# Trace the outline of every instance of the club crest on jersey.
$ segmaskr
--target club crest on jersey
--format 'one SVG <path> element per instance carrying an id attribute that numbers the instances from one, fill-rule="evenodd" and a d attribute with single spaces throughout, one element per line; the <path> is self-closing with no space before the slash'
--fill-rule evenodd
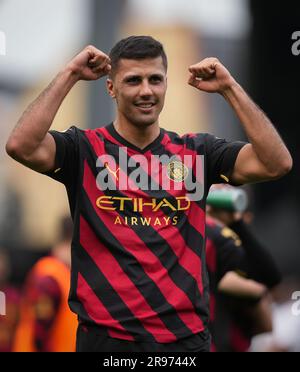
<path id="1" fill-rule="evenodd" d="M 187 179 L 189 171 L 187 167 L 182 162 L 178 161 L 172 161 L 168 164 L 167 169 L 167 175 L 169 179 L 175 182 L 179 182 L 178 183 L 185 181 Z"/>

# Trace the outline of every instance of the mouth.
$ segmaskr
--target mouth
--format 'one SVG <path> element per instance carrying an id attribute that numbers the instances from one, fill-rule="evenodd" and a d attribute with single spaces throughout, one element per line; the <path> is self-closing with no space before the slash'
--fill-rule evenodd
<path id="1" fill-rule="evenodd" d="M 157 104 L 153 102 L 141 102 L 139 103 L 135 103 L 135 106 L 141 110 L 145 112 L 148 112 L 152 110 L 152 108 Z"/>

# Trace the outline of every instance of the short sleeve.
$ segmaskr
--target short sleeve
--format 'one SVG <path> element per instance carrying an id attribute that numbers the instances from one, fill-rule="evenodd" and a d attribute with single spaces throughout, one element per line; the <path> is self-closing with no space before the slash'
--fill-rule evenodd
<path id="1" fill-rule="evenodd" d="M 231 230 L 227 228 L 220 229 L 217 234 L 215 231 L 215 244 L 217 248 L 217 274 L 218 280 L 221 280 L 226 273 L 233 271 L 243 273 L 246 277 L 248 272 L 244 272 L 243 267 L 243 263 L 245 260 L 245 252 L 240 240 L 238 236 Z"/>
<path id="2" fill-rule="evenodd" d="M 207 164 L 208 190 L 212 184 L 227 183 L 232 184 L 231 180 L 231 176 L 234 169 L 235 163 L 238 155 L 240 151 L 246 144 L 245 142 L 228 142 L 224 139 L 218 138 L 209 134 L 205 134 L 205 144 L 207 160 Z"/>
<path id="3" fill-rule="evenodd" d="M 233 240 L 227 239 L 227 241 L 224 241 L 222 248 L 219 252 L 218 263 L 220 277 L 222 277 L 228 272 L 233 271 L 243 273 L 247 277 L 247 273 L 242 270 L 245 257 L 245 254 L 242 247 L 237 247 Z"/>
<path id="4" fill-rule="evenodd" d="M 66 185 L 72 184 L 76 178 L 78 166 L 78 162 L 79 144 L 77 131 L 76 127 L 72 127 L 65 132 L 52 131 L 48 132 L 53 136 L 56 146 L 55 167 L 53 171 L 45 173 L 46 175 Z"/>

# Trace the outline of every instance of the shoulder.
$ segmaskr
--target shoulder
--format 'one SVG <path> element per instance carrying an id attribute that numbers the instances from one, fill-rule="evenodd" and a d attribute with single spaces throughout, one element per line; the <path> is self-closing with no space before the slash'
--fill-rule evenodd
<path id="1" fill-rule="evenodd" d="M 224 239 L 229 240 L 230 240 L 235 243 L 233 244 L 238 247 L 242 245 L 241 239 L 240 238 L 233 230 L 226 226 L 221 229 L 221 235 Z"/>
<path id="2" fill-rule="evenodd" d="M 83 129 L 77 126 L 73 125 L 67 129 L 62 131 L 52 130 L 51 129 L 50 133 L 57 133 L 61 135 L 75 137 L 80 137 L 85 136 L 89 134 L 92 135 L 96 135 L 99 133 L 101 133 L 101 129 L 103 128 L 95 129 L 88 129 L 90 128 Z"/>
<path id="3" fill-rule="evenodd" d="M 74 147 L 78 147 L 81 145 L 89 145 L 89 146 L 98 141 L 103 141 L 103 134 L 101 130 L 103 128 L 97 129 L 82 129 L 76 126 L 72 126 L 64 131 L 50 131 L 50 133 L 54 138 L 58 144 L 62 144 Z"/>
<path id="4" fill-rule="evenodd" d="M 49 132 L 54 138 L 57 145 L 61 145 L 61 144 L 65 145 L 69 144 L 73 144 L 77 143 L 79 139 L 79 134 L 83 131 L 76 126 L 72 126 L 67 129 L 62 131 L 54 130 L 50 130 Z"/>
<path id="5" fill-rule="evenodd" d="M 38 260 L 35 264 L 33 268 L 33 272 L 38 275 L 42 272 L 43 273 L 47 268 L 47 271 L 51 268 L 57 265 L 57 261 L 54 257 L 49 255 L 50 256 L 46 256 Z"/>
<path id="6" fill-rule="evenodd" d="M 222 237 L 222 231 L 224 227 L 224 225 L 217 220 L 209 216 L 207 216 L 206 219 L 206 227 L 207 237 L 213 240 L 215 240 Z"/>
<path id="7" fill-rule="evenodd" d="M 206 222 L 206 228 L 208 238 L 209 238 L 216 242 L 221 244 L 222 242 L 225 243 L 229 241 L 231 241 L 237 247 L 242 245 L 241 239 L 239 237 L 234 231 L 217 220 L 211 217 L 207 217 Z"/>
<path id="8" fill-rule="evenodd" d="M 184 145 L 187 147 L 191 149 L 195 149 L 202 145 L 203 146 L 204 146 L 209 142 L 211 142 L 211 137 L 214 137 L 206 133 L 187 133 L 183 135 L 178 135 L 180 134 L 170 131 L 164 130 L 166 141 L 176 145 Z"/>

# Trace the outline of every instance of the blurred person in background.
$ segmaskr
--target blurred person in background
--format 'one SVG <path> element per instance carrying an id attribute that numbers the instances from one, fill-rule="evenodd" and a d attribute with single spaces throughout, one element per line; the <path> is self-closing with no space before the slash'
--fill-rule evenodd
<path id="1" fill-rule="evenodd" d="M 189 67 L 182 73 L 187 75 L 187 83 L 199 91 L 220 94 L 225 98 L 241 121 L 250 143 L 229 142 L 208 134 L 189 134 L 183 137 L 160 128 L 159 117 L 164 105 L 167 88 L 167 58 L 162 44 L 150 37 L 133 36 L 116 43 L 109 56 L 91 45 L 81 52 L 63 69 L 46 89 L 25 111 L 7 142 L 6 150 L 11 157 L 28 167 L 61 182 L 66 186 L 75 227 L 72 250 L 73 270 L 70 300 L 71 309 L 79 316 L 77 351 L 210 351 L 210 336 L 208 330 L 208 286 L 205 265 L 205 199 L 211 184 L 226 182 L 240 184 L 278 179 L 288 173 L 292 166 L 292 160 L 288 150 L 268 118 L 253 102 L 220 61 L 215 58 L 209 58 Z M 73 127 L 63 133 L 49 130 L 60 106 L 75 84 L 82 80 L 92 81 L 108 75 L 107 92 L 116 101 L 117 113 L 115 122 L 97 129 L 84 131 Z M 142 154 L 149 168 L 154 155 L 173 157 L 168 164 L 157 166 L 158 180 L 171 179 L 170 191 L 162 188 L 144 191 L 141 187 L 124 190 L 118 183 L 121 175 L 131 184 L 137 182 L 120 163 L 120 150 L 131 157 Z M 192 202 L 187 201 L 188 190 L 184 187 L 178 193 L 174 183 L 184 183 L 183 164 L 173 159 L 183 159 L 187 155 L 192 156 L 192 165 L 200 155 L 205 158 L 205 169 L 189 167 L 185 171 L 195 178 L 200 172 L 204 187 L 204 197 Z M 186 211 L 173 206 L 183 199 L 189 204 Z M 100 160 L 102 155 L 113 157 L 112 165 Z M 148 185 L 156 180 L 147 174 Z M 137 162 L 135 170 L 141 170 L 141 164 Z M 137 210 L 136 203 L 139 199 L 142 203 Z M 98 173 L 107 175 L 102 180 Z M 142 223 L 146 217 L 150 224 Z"/>
<path id="2" fill-rule="evenodd" d="M 77 321 L 76 316 L 71 312 L 68 306 L 68 298 L 70 278 L 72 227 L 72 221 L 68 216 L 61 221 L 59 242 L 53 247 L 50 256 L 41 259 L 37 262 L 29 273 L 26 281 L 22 298 L 20 319 L 15 338 L 13 351 L 18 352 L 75 352 Z"/>
<path id="3" fill-rule="evenodd" d="M 252 341 L 251 347 L 251 351 L 256 352 L 300 352 L 300 282 L 299 278 L 285 278 L 272 294 L 272 317 L 273 327 L 272 331 L 255 337 Z M 297 296 L 293 297 L 295 293 Z"/>
<path id="4" fill-rule="evenodd" d="M 219 284 L 217 297 L 216 320 L 213 326 L 216 331 L 217 339 L 217 344 L 220 352 L 248 352 L 249 350 L 252 338 L 257 335 L 272 331 L 273 327 L 270 290 L 265 286 L 253 280 L 242 277 L 239 273 L 229 272 Z"/>
<path id="5" fill-rule="evenodd" d="M 244 210 L 233 210 L 238 207 L 246 208 L 246 202 L 239 200 L 239 204 L 234 205 L 234 200 L 237 196 L 246 198 L 246 192 L 227 185 L 225 186 L 218 185 L 212 187 L 208 197 L 207 216 L 207 241 L 206 245 L 208 270 L 210 279 L 211 301 L 211 327 L 213 338 L 214 350 L 222 352 L 243 352 L 248 351 L 253 336 L 259 334 L 272 331 L 272 320 L 270 294 L 279 284 L 281 280 L 281 275 L 272 257 L 260 243 L 251 231 L 248 225 L 251 221 L 253 216 L 248 207 Z"/>
<path id="6" fill-rule="evenodd" d="M 5 249 L 0 249 L 0 292 L 4 293 L 5 299 L 5 315 L 0 315 L 0 352 L 8 352 L 12 351 L 13 341 L 14 336 L 19 318 L 20 292 L 17 287 L 10 283 L 11 272 L 11 268 L 10 259 Z"/>

